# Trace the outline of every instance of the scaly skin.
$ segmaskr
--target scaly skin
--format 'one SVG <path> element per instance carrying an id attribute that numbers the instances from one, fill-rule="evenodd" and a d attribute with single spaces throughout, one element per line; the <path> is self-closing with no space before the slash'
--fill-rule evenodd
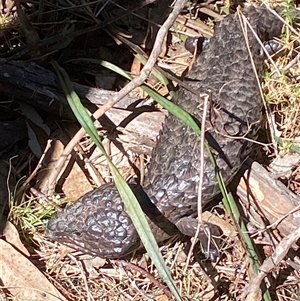
<path id="1" fill-rule="evenodd" d="M 246 31 L 252 59 L 252 63 L 238 13 L 228 16 L 215 27 L 215 33 L 209 44 L 199 56 L 184 82 L 193 90 L 199 92 L 198 96 L 183 87 L 180 88 L 174 102 L 186 110 L 201 124 L 203 100 L 199 95 L 203 93 L 209 96 L 210 107 L 207 116 L 206 138 L 210 144 L 225 183 L 229 182 L 247 157 L 253 145 L 242 137 L 255 139 L 260 124 L 262 103 L 258 81 L 253 67 L 253 62 L 260 79 L 262 67 L 262 59 L 259 55 L 261 46 L 248 27 Z M 150 222 L 151 227 L 158 242 L 162 241 L 179 230 L 184 234 L 194 236 L 197 226 L 196 218 L 200 162 L 200 139 L 194 132 L 174 116 L 169 115 L 166 119 L 158 138 L 152 157 L 145 187 L 131 186 Z M 139 237 L 125 209 L 114 183 L 102 186 L 87 194 L 68 206 L 49 221 L 46 232 L 49 237 L 62 243 L 90 254 L 108 258 L 119 258 L 138 248 L 140 244 Z M 258 8 L 248 7 L 243 12 L 262 41 L 268 40 L 281 33 L 282 24 L 273 14 L 263 7 Z M 203 207 L 220 192 L 215 176 L 215 172 L 207 153 L 204 152 L 204 182 L 202 187 Z M 202 241 L 206 238 L 201 230 L 199 237 Z"/>

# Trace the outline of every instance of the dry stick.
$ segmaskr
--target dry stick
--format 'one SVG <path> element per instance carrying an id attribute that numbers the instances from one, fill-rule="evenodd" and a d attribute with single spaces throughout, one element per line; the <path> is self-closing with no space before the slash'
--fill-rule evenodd
<path id="1" fill-rule="evenodd" d="M 142 85 L 149 75 L 156 62 L 159 55 L 161 51 L 162 45 L 167 34 L 170 28 L 183 8 L 187 0 L 177 0 L 175 4 L 172 12 L 164 23 L 159 30 L 157 34 L 157 37 L 154 44 L 153 49 L 149 57 L 149 59 L 141 71 L 139 76 L 135 77 L 131 82 L 119 91 L 119 92 L 112 100 L 113 103 L 118 103 L 119 99 L 124 97 L 128 94 L 133 90 L 139 86 Z"/>
<path id="2" fill-rule="evenodd" d="M 290 249 L 292 245 L 300 239 L 300 227 L 298 227 L 294 230 L 279 243 L 275 249 L 272 255 L 264 261 L 260 268 L 259 272 L 256 276 L 252 278 L 245 288 L 241 296 L 241 300 L 249 301 L 254 300 L 260 300 L 259 293 L 260 295 L 260 285 L 263 280 L 267 275 L 269 273 L 280 264 Z"/>
<path id="3" fill-rule="evenodd" d="M 199 95 L 199 91 L 196 90 L 191 87 L 190 86 L 189 84 L 185 82 L 175 75 L 171 74 L 167 72 L 163 69 L 157 65 L 154 67 L 167 78 L 172 81 L 176 82 L 180 87 L 184 88 L 190 92 L 196 95 Z M 131 49 L 148 60 L 149 58 L 145 52 L 137 45 L 133 43 L 127 39 L 119 35 L 117 35 L 117 38 Z"/>
<path id="4" fill-rule="evenodd" d="M 298 31 L 292 26 L 283 18 L 273 9 L 271 9 L 269 5 L 263 1 L 264 4 L 267 9 L 281 21 L 296 35 L 299 37 L 300 37 L 300 35 Z"/>
<path id="5" fill-rule="evenodd" d="M 127 85 L 116 94 L 113 98 L 98 109 L 93 115 L 94 118 L 97 119 L 101 117 L 107 110 L 111 108 L 119 101 L 128 94 L 134 89 L 139 86 L 143 83 L 150 73 L 161 51 L 161 48 L 165 37 L 168 31 L 184 6 L 184 5 L 187 0 L 177 0 L 175 4 L 172 12 L 164 23 L 159 30 L 149 59 L 141 71 L 140 75 L 135 78 Z M 54 190 L 58 176 L 63 167 L 65 163 L 65 159 L 71 153 L 75 146 L 81 139 L 85 135 L 85 131 L 82 127 L 75 135 L 72 140 L 68 143 L 61 156 L 58 160 L 52 172 L 49 176 L 49 187 L 48 191 L 54 191 Z"/>
<path id="6" fill-rule="evenodd" d="M 82 127 L 74 136 L 69 143 L 68 143 L 60 157 L 57 161 L 52 171 L 49 176 L 48 181 L 48 194 L 54 191 L 55 185 L 56 187 L 56 182 L 59 174 L 65 165 L 66 159 L 70 154 L 73 150 L 77 144 L 85 134 L 85 131 Z M 111 108 L 114 104 L 112 101 L 108 101 L 92 115 L 94 119 L 97 119 L 101 117 L 105 112 Z"/>
<path id="7" fill-rule="evenodd" d="M 299 53 L 284 67 L 283 67 L 281 71 L 282 71 L 283 74 L 285 72 L 294 66 L 296 64 L 297 64 L 300 59 L 300 53 Z"/>
<path id="8" fill-rule="evenodd" d="M 22 185 L 22 188 L 25 188 L 35 176 L 39 170 L 42 166 L 42 162 L 43 162 L 47 153 L 51 146 L 52 140 L 50 139 L 48 139 L 47 142 L 45 149 L 40 159 L 39 160 L 37 165 L 34 170 L 31 174 L 25 181 Z"/>
<path id="9" fill-rule="evenodd" d="M 266 227 L 266 231 L 268 229 L 275 228 L 286 218 L 292 215 L 296 212 L 299 211 L 300 207 L 300 203 L 299 205 L 292 209 L 281 217 L 276 221 L 272 224 L 271 224 Z"/>
<path id="10" fill-rule="evenodd" d="M 12 171 L 13 163 L 12 165 L 12 160 L 18 157 L 18 155 L 15 155 L 9 159 L 9 168 L 7 172 L 6 181 L 6 186 L 8 193 L 8 198 L 11 199 L 11 193 L 10 184 L 9 182 Z M 0 219 L 1 221 L 4 211 L 4 210 L 8 201 L 9 200 L 3 200 L 5 201 L 1 204 L 0 205 Z"/>
<path id="11" fill-rule="evenodd" d="M 195 246 L 198 239 L 197 240 L 201 228 L 206 232 L 202 219 L 202 188 L 203 184 L 204 164 L 204 152 L 205 130 L 205 126 L 206 118 L 208 103 L 209 96 L 206 94 L 201 94 L 197 97 L 203 99 L 203 111 L 201 124 L 200 143 L 200 164 L 198 194 L 197 206 L 198 210 L 197 215 L 198 213 L 198 224 L 197 229 L 195 235 L 192 239 L 192 244 L 187 257 L 185 266 L 183 271 L 184 275 L 187 272 L 188 264 L 189 263 Z M 207 274 L 202 268 L 200 265 L 200 268 L 207 282 L 210 283 L 212 282 L 210 278 Z M 208 241 L 208 247 L 210 244 L 210 238 Z M 199 98 L 199 103 L 201 103 L 201 101 Z"/>
<path id="12" fill-rule="evenodd" d="M 277 144 L 275 138 L 275 130 L 272 122 L 271 121 L 270 115 L 270 111 L 266 103 L 263 93 L 262 89 L 253 60 L 251 54 L 250 56 L 252 63 L 254 72 L 255 72 L 258 83 L 259 90 L 262 98 L 270 130 L 271 138 L 274 149 L 276 156 L 278 155 L 276 146 Z M 246 38 L 246 33 L 244 29 L 249 28 L 262 48 L 274 67 L 277 73 L 280 75 L 280 72 L 277 67 L 274 61 L 265 49 L 264 45 L 263 44 L 255 31 L 245 16 L 242 13 L 239 15 L 241 19 L 240 20 Z M 250 47 L 248 43 L 248 40 L 246 39 L 247 46 L 249 50 L 249 55 L 250 53 Z M 281 21 L 283 19 L 277 14 L 275 14 Z M 270 10 L 267 4 L 266 6 L 272 13 L 275 13 L 271 9 Z"/>
<path id="13" fill-rule="evenodd" d="M 207 116 L 208 100 L 209 96 L 207 94 L 202 96 L 202 94 L 198 96 L 199 100 L 199 104 L 203 98 L 203 112 L 201 124 L 200 142 L 200 155 L 201 153 L 200 162 L 200 166 L 199 177 L 200 175 L 198 190 L 198 198 L 197 202 L 198 216 L 198 224 L 196 232 L 194 238 L 193 236 L 192 244 L 187 257 L 186 264 L 184 269 L 184 273 L 186 273 L 188 265 L 190 261 L 191 256 L 197 240 L 198 234 L 199 236 L 201 225 L 204 230 L 202 218 L 202 188 L 203 184 L 204 166 L 204 150 L 205 132 L 206 114 Z M 207 277 L 209 280 L 210 283 L 212 281 Z M 204 275 L 206 276 L 206 274 L 204 271 Z"/>
<path id="14" fill-rule="evenodd" d="M 157 70 L 158 71 L 168 79 L 177 83 L 180 87 L 184 88 L 190 92 L 196 95 L 199 95 L 199 91 L 196 90 L 191 87 L 190 86 L 189 84 L 185 82 L 175 75 L 171 74 L 167 72 L 163 69 L 157 64 L 155 67 Z M 119 35 L 117 35 L 117 38 L 131 49 L 148 60 L 149 58 L 147 54 L 137 45 L 133 43 L 127 39 Z"/>
<path id="15" fill-rule="evenodd" d="M 207 7 L 203 7 L 199 8 L 199 11 L 213 18 L 218 21 L 220 21 L 224 19 L 224 17 L 217 12 L 216 12 L 213 10 Z"/>
<path id="16" fill-rule="evenodd" d="M 201 127 L 200 140 L 201 141 L 200 148 L 200 152 L 201 156 L 200 160 L 200 172 L 199 170 L 200 176 L 198 190 L 198 204 L 197 202 L 198 210 L 198 222 L 199 222 L 197 231 L 198 233 L 196 233 L 195 238 L 198 236 L 199 232 L 200 228 L 199 228 L 202 223 L 202 217 L 201 219 L 202 211 L 202 191 L 204 171 L 204 151 L 205 133 L 206 115 L 207 117 L 208 105 L 209 95 L 207 94 L 205 95 L 199 95 L 199 99 L 200 98 L 202 97 L 203 101 L 203 114 L 201 123 Z"/>
<path id="17" fill-rule="evenodd" d="M 195 21 L 195 20 L 188 19 L 180 15 L 179 15 L 177 19 L 177 22 L 182 25 L 184 25 L 189 28 L 191 28 L 198 31 L 203 35 L 203 34 L 205 35 L 212 36 L 213 32 L 212 28 L 205 24 L 203 21 L 199 20 Z M 176 31 L 178 31 L 177 29 Z"/>

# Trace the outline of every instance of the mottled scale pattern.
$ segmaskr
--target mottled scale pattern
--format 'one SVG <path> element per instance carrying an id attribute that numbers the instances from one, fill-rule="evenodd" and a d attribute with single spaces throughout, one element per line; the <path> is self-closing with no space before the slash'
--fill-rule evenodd
<path id="1" fill-rule="evenodd" d="M 203 109 L 203 99 L 207 96 L 209 107 L 206 120 L 206 138 L 209 143 L 225 182 L 229 183 L 251 151 L 252 143 L 242 137 L 255 139 L 261 122 L 262 101 L 259 88 L 262 68 L 261 46 L 248 26 L 243 32 L 241 24 L 241 11 L 250 23 L 253 29 L 263 42 L 281 34 L 282 24 L 266 7 L 250 7 L 228 16 L 215 26 L 215 33 L 186 76 L 184 82 L 190 89 L 181 87 L 173 101 L 192 115 L 199 124 L 201 124 Z M 153 152 L 145 185 L 141 187 L 135 184 L 131 186 L 148 218 L 152 229 L 159 242 L 179 231 L 187 235 L 194 236 L 197 226 L 196 216 L 200 163 L 200 139 L 192 130 L 174 116 L 168 115 L 157 139 L 157 144 Z M 140 247 L 140 240 L 114 184 L 106 184 L 87 194 L 58 213 L 49 221 L 46 232 L 49 237 L 62 243 L 90 254 L 108 258 L 119 258 Z M 202 187 L 203 205 L 205 205 L 220 192 L 216 179 L 214 169 L 206 151 L 204 156 L 204 182 Z M 203 231 L 198 238 L 204 239 Z"/>

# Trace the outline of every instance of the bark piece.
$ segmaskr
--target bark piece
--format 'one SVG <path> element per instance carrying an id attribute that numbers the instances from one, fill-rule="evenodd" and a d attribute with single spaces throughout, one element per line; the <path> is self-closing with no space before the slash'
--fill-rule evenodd
<path id="1" fill-rule="evenodd" d="M 285 187 L 279 180 L 272 178 L 268 171 L 259 164 L 250 160 L 249 159 L 240 171 L 245 173 L 240 179 L 237 189 L 237 194 L 240 198 L 245 210 L 246 215 L 253 219 L 256 225 L 258 221 L 263 229 L 266 226 L 271 225 L 277 228 L 283 236 L 288 235 L 293 228 L 299 227 L 300 223 L 300 198 L 294 194 Z"/>

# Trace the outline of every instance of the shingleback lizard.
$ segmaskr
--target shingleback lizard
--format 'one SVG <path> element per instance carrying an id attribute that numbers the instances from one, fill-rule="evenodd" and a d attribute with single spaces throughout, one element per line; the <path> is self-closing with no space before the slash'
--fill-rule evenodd
<path id="1" fill-rule="evenodd" d="M 241 16 L 238 12 L 226 17 L 215 26 L 214 34 L 209 43 L 198 57 L 194 65 L 184 80 L 185 84 L 199 92 L 198 96 L 181 86 L 173 101 L 188 112 L 201 124 L 203 102 L 199 98 L 200 92 L 210 95 L 210 109 L 207 115 L 206 138 L 210 145 L 220 171 L 226 183 L 229 183 L 249 154 L 253 144 L 242 137 L 255 139 L 260 125 L 262 113 L 262 100 L 259 88 L 259 81 L 262 71 L 261 46 L 251 30 L 242 20 Z M 157 139 L 157 144 L 153 152 L 145 186 L 131 185 L 144 211 L 149 218 L 151 227 L 158 243 L 178 230 L 189 237 L 194 235 L 198 224 L 196 218 L 200 160 L 200 138 L 182 122 L 170 114 L 166 119 Z M 136 249 L 140 244 L 140 239 L 125 208 L 114 183 L 108 183 L 85 195 L 59 212 L 49 222 L 45 233 L 52 239 L 90 254 L 107 258 L 119 258 Z M 266 41 L 281 34 L 282 22 L 265 7 L 256 7 L 250 6 L 241 10 L 260 39 Z M 204 176 L 202 190 L 204 206 L 220 192 L 215 176 L 215 171 L 206 151 L 204 157 Z M 202 230 L 199 237 L 202 241 L 206 238 Z"/>

